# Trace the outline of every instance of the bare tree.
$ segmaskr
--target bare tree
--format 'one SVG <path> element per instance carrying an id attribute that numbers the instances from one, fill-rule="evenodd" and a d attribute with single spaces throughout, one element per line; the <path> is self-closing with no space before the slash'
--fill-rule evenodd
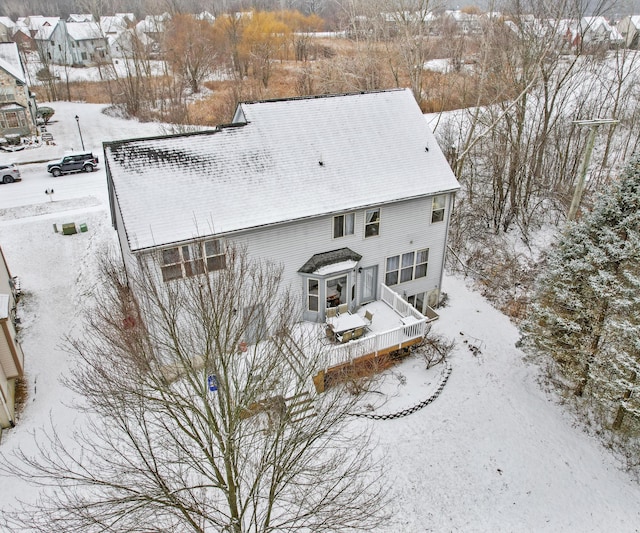
<path id="1" fill-rule="evenodd" d="M 305 531 L 365 531 L 380 526 L 385 498 L 380 480 L 381 470 L 372 463 L 368 432 L 344 426 L 358 399 L 335 387 L 314 399 L 308 387 L 324 356 L 317 343 L 321 332 L 295 328 L 298 311 L 290 292 L 281 285 L 281 269 L 273 264 L 250 261 L 244 251 L 229 245 L 226 255 L 215 257 L 217 270 L 209 274 L 196 250 L 207 251 L 207 243 L 192 244 L 193 261 L 184 267 L 192 277 L 163 283 L 157 262 L 141 263 L 139 272 L 127 278 L 114 260 L 101 261 L 101 280 L 83 337 L 70 341 L 70 350 L 81 362 L 67 382 L 82 397 L 88 414 L 86 427 L 75 434 L 73 444 L 66 444 L 56 432 L 38 438 L 39 455 L 22 454 L 2 462 L 10 473 L 55 489 L 45 491 L 38 505 L 2 519 L 5 525 L 40 531 L 196 531 L 260 532 Z"/>

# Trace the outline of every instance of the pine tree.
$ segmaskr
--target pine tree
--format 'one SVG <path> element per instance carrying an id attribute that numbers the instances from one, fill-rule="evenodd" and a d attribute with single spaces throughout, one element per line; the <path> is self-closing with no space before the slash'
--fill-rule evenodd
<path id="1" fill-rule="evenodd" d="M 640 422 L 640 262 L 640 157 L 631 161 L 623 175 L 609 186 L 598 199 L 593 210 L 577 222 L 569 224 L 549 253 L 547 263 L 538 280 L 529 315 L 522 328 L 526 346 L 542 356 L 549 356 L 555 361 L 563 384 L 577 396 L 590 397 L 609 419 L 614 429 L 621 429 L 628 414 L 631 421 Z"/>

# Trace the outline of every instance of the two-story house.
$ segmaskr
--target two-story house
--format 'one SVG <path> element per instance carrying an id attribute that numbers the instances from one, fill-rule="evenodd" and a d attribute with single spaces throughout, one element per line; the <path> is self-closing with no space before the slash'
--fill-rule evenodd
<path id="1" fill-rule="evenodd" d="M 232 241 L 246 246 L 250 257 L 271 260 L 284 265 L 284 283 L 298 291 L 305 321 L 324 322 L 330 308 L 341 305 L 354 312 L 392 290 L 422 313 L 438 302 L 441 287 L 449 222 L 455 193 L 460 188 L 410 89 L 242 103 L 238 106 L 232 125 L 205 132 L 104 143 L 104 149 L 112 217 L 127 270 L 136 269 L 138 262 L 160 257 L 160 274 L 166 284 L 200 270 L 191 268 L 196 257 L 209 272 L 224 267 L 225 242 Z"/>
<path id="2" fill-rule="evenodd" d="M 16 307 L 19 294 L 15 278 L 11 276 L 4 256 L 0 247 L 0 428 L 7 428 L 15 425 L 15 396 L 16 380 L 22 376 L 24 371 L 24 355 L 17 339 L 16 324 Z"/>
<path id="3" fill-rule="evenodd" d="M 107 38 L 103 33 L 100 25 L 94 22 L 68 22 L 66 25 L 66 31 L 70 61 L 71 65 L 88 66 L 106 62 L 110 60 Z"/>
<path id="4" fill-rule="evenodd" d="M 13 43 L 0 43 L 0 136 L 14 135 L 21 136 L 33 135 L 37 134 L 36 117 L 37 109 L 35 99 L 27 84 L 26 75 L 17 44 Z"/>

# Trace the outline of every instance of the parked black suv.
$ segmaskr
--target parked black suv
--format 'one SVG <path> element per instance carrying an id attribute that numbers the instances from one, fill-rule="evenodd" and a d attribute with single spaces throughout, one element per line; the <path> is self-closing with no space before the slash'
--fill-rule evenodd
<path id="1" fill-rule="evenodd" d="M 47 168 L 48 172 L 57 177 L 64 173 L 79 172 L 90 172 L 94 171 L 98 164 L 98 157 L 94 156 L 91 152 L 81 152 L 77 153 L 66 154 L 59 160 L 49 162 Z"/>

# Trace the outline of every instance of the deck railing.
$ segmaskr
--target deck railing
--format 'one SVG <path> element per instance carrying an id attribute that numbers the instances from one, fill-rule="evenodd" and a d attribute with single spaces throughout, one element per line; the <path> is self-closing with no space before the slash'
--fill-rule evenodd
<path id="1" fill-rule="evenodd" d="M 430 328 L 430 323 L 438 318 L 437 314 L 432 308 L 428 307 L 426 316 L 421 313 L 399 295 L 385 285 L 381 283 L 381 299 L 398 314 L 399 319 L 403 318 L 412 317 L 411 322 L 382 332 L 370 333 L 366 336 L 340 345 L 332 346 L 328 351 L 325 369 L 352 361 L 357 358 L 367 355 L 376 355 L 402 348 L 406 343 L 425 336 Z"/>

